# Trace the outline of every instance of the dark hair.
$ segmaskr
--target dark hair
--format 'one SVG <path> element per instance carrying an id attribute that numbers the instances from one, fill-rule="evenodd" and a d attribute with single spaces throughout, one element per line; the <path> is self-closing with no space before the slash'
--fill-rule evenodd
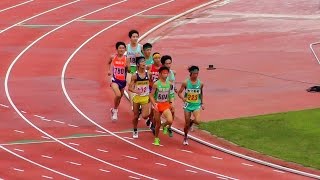
<path id="1" fill-rule="evenodd" d="M 169 68 L 168 68 L 164 66 L 163 66 L 159 68 L 158 72 L 160 73 L 165 70 L 167 70 L 169 72 L 170 71 Z"/>
<path id="2" fill-rule="evenodd" d="M 139 32 L 136 30 L 130 30 L 128 34 L 129 38 L 131 38 L 133 34 L 136 34 L 134 33 L 138 34 L 139 37 Z"/>
<path id="3" fill-rule="evenodd" d="M 120 48 L 118 47 L 122 45 L 126 48 L 126 44 L 123 42 L 120 41 L 116 43 L 116 49 Z"/>
<path id="4" fill-rule="evenodd" d="M 188 67 L 188 71 L 189 71 L 191 77 L 191 74 L 194 73 L 192 72 L 196 70 L 199 71 L 199 67 L 194 65 Z"/>
<path id="5" fill-rule="evenodd" d="M 137 65 L 143 60 L 145 60 L 145 57 L 141 56 L 137 57 L 136 58 L 136 65 Z"/>
<path id="6" fill-rule="evenodd" d="M 166 60 L 170 59 L 172 63 L 172 57 L 169 55 L 165 55 L 161 57 L 161 61 L 162 65 L 164 65 Z"/>
<path id="7" fill-rule="evenodd" d="M 149 43 L 145 43 L 143 46 L 143 50 L 150 48 L 152 48 L 152 44 Z"/>

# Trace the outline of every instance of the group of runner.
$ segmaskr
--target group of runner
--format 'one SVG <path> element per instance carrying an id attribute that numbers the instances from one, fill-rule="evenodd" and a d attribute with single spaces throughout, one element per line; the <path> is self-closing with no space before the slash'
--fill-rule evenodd
<path id="1" fill-rule="evenodd" d="M 126 86 L 128 85 L 128 92 L 131 103 L 134 116 L 132 120 L 133 126 L 133 138 L 138 138 L 138 124 L 140 115 L 146 121 L 146 125 L 150 128 L 154 135 L 154 145 L 159 146 L 160 144 L 159 133 L 161 126 L 163 130 L 163 134 L 168 134 L 171 138 L 173 135 L 171 127 L 174 120 L 175 106 L 175 93 L 184 103 L 184 111 L 185 121 L 184 132 L 185 134 L 183 144 L 188 146 L 188 133 L 193 124 L 199 124 L 200 110 L 204 109 L 203 102 L 203 83 L 198 79 L 199 67 L 191 65 L 188 69 L 190 76 L 182 84 L 178 91 L 175 85 L 175 80 L 176 73 L 171 69 L 172 57 L 168 55 L 162 55 L 158 52 L 152 53 L 152 46 L 149 42 L 142 45 L 138 43 L 139 33 L 136 29 L 129 32 L 130 43 L 126 45 L 124 42 L 116 42 L 116 53 L 109 58 L 108 67 L 108 76 L 111 76 L 111 87 L 115 95 L 114 102 L 114 106 L 111 110 L 111 119 L 115 122 L 118 118 L 118 108 Z M 160 121 L 162 116 L 165 122 Z M 193 114 L 193 119 L 190 118 Z"/>

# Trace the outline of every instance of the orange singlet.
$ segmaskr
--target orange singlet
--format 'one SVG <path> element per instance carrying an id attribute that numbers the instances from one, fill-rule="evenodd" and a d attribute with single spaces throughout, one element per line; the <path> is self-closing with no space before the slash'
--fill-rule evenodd
<path id="1" fill-rule="evenodd" d="M 126 80 L 126 73 L 127 75 L 126 69 L 127 59 L 126 61 L 126 56 L 123 56 L 123 57 L 119 59 L 120 58 L 116 55 L 113 60 L 112 62 L 113 68 L 113 80 L 117 80 L 124 81 Z"/>

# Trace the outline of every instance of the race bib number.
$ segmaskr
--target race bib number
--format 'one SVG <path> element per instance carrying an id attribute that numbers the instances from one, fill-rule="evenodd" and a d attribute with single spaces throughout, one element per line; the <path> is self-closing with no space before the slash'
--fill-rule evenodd
<path id="1" fill-rule="evenodd" d="M 166 92 L 159 92 L 158 94 L 157 101 L 160 102 L 164 102 L 168 101 L 168 93 Z"/>
<path id="2" fill-rule="evenodd" d="M 198 97 L 199 97 L 197 93 L 188 93 L 187 96 L 187 102 L 189 102 L 194 103 L 198 101 Z"/>
<path id="3" fill-rule="evenodd" d="M 122 68 L 115 67 L 114 70 L 114 74 L 117 75 L 124 75 L 125 74 L 125 70 L 126 69 Z"/>
<path id="4" fill-rule="evenodd" d="M 149 94 L 149 82 L 148 80 L 146 81 L 141 81 L 137 82 L 136 87 L 137 87 L 137 91 L 141 94 L 139 95 L 143 95 L 144 96 Z"/>

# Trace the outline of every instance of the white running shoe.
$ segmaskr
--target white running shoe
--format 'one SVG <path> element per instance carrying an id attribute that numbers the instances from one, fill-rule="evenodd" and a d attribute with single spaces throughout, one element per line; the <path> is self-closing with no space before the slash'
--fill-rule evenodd
<path id="1" fill-rule="evenodd" d="M 118 110 L 116 109 L 111 108 L 110 112 L 111 110 L 111 119 L 114 121 L 116 121 L 118 118 L 117 114 Z"/>
<path id="2" fill-rule="evenodd" d="M 133 138 L 136 139 L 138 138 L 138 131 L 133 131 Z"/>
<path id="3" fill-rule="evenodd" d="M 190 145 L 188 143 L 188 139 L 186 138 L 184 138 L 183 145 Z"/>

